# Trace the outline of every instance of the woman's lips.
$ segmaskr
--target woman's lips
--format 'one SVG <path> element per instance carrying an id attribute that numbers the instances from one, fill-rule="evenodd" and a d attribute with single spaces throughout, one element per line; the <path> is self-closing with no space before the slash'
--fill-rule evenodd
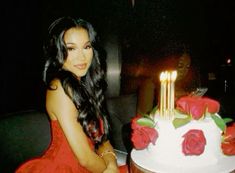
<path id="1" fill-rule="evenodd" d="M 73 66 L 77 68 L 80 70 L 84 70 L 86 68 L 87 64 L 85 63 L 83 64 L 77 64 Z"/>

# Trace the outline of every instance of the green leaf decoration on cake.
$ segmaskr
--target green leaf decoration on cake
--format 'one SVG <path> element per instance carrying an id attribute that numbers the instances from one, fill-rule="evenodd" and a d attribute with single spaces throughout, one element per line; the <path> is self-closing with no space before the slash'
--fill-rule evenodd
<path id="1" fill-rule="evenodd" d="M 191 117 L 189 116 L 182 118 L 176 118 L 173 120 L 173 124 L 175 128 L 178 128 L 190 122 L 191 121 Z"/>
<path id="2" fill-rule="evenodd" d="M 223 120 L 225 124 L 229 123 L 233 121 L 233 119 L 229 118 L 223 118 Z"/>
<path id="3" fill-rule="evenodd" d="M 225 121 L 221 118 L 220 117 L 215 115 L 211 115 L 212 118 L 218 127 L 223 131 L 225 131 L 226 125 Z"/>
<path id="4" fill-rule="evenodd" d="M 139 125 L 144 126 L 151 127 L 152 129 L 155 125 L 155 122 L 150 118 L 145 117 L 138 119 L 137 122 Z"/>

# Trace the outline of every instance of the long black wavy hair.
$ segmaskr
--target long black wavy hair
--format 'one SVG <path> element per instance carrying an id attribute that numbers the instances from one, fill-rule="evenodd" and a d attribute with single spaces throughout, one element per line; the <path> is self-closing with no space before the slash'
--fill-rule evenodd
<path id="1" fill-rule="evenodd" d="M 103 67 L 102 62 L 99 57 L 98 52 L 96 49 L 96 33 L 94 29 L 90 23 L 82 19 L 76 19 L 69 17 L 63 17 L 56 20 L 50 25 L 49 30 L 49 36 L 47 41 L 44 45 L 44 52 L 46 60 L 43 75 L 43 79 L 46 84 L 48 89 L 54 89 L 50 85 L 51 81 L 56 78 L 60 80 L 63 88 L 65 92 L 71 99 L 75 105 L 78 110 L 79 114 L 77 120 L 82 125 L 83 129 L 88 137 L 96 144 L 100 144 L 102 141 L 107 140 L 109 129 L 107 118 L 108 113 L 104 101 L 104 92 L 107 87 L 107 84 L 105 80 L 105 70 L 101 67 Z M 62 68 L 68 54 L 66 46 L 64 40 L 64 35 L 66 31 L 72 28 L 77 28 L 75 27 L 87 29 L 89 37 L 93 50 L 93 57 L 92 62 L 88 71 L 86 75 L 79 80 L 77 78 L 73 73 Z"/>

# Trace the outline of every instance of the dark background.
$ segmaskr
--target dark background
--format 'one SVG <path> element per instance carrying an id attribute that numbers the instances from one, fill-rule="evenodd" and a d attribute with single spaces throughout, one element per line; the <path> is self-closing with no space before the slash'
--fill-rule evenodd
<path id="1" fill-rule="evenodd" d="M 235 87 L 234 80 L 235 34 L 235 7 L 234 0 L 135 0 L 134 6 L 131 0 L 67 0 L 60 0 L 42 1 L 28 0 L 14 1 L 5 1 L 4 10 L 4 20 L 2 36 L 4 48 L 1 53 L 1 106 L 0 110 L 2 114 L 5 113 L 28 109 L 44 109 L 44 98 L 42 78 L 42 46 L 49 24 L 55 19 L 64 15 L 69 15 L 84 18 L 92 23 L 100 36 L 101 41 L 104 35 L 111 32 L 119 36 L 120 42 L 125 56 L 131 58 L 138 53 L 151 52 L 153 56 L 158 52 L 159 48 L 175 40 L 179 40 L 187 43 L 190 47 L 193 57 L 199 62 L 202 74 L 206 76 L 210 73 L 215 74 L 217 80 L 208 80 L 205 84 L 209 89 L 208 95 L 216 98 L 220 100 L 222 104 L 222 110 L 224 114 L 231 114 L 235 115 L 235 111 L 234 91 Z M 224 91 L 224 83 L 226 79 L 228 87 Z M 231 59 L 231 64 L 226 63 L 227 59 Z"/>

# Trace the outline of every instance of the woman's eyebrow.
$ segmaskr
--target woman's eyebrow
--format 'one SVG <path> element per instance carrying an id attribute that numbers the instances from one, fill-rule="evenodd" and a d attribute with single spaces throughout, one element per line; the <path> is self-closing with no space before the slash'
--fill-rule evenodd
<path id="1" fill-rule="evenodd" d="M 75 45 L 75 43 L 70 42 L 66 42 L 66 45 Z"/>

